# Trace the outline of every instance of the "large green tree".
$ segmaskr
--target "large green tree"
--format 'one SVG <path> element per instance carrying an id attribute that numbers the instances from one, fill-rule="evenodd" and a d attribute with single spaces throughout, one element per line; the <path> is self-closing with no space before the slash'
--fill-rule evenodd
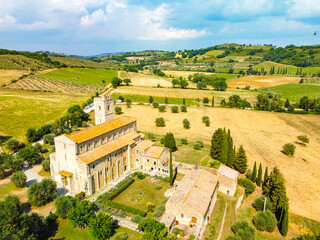
<path id="1" fill-rule="evenodd" d="M 84 227 L 88 226 L 91 220 L 94 216 L 93 208 L 93 204 L 91 202 L 87 201 L 80 201 L 70 210 L 68 214 L 68 218 L 74 225 L 75 226 L 80 227 Z"/>
<path id="2" fill-rule="evenodd" d="M 247 159 L 245 151 L 242 145 L 241 145 L 237 152 L 236 157 L 234 161 L 233 166 L 235 169 L 241 173 L 245 173 L 245 172 L 247 168 Z"/>
<path id="3" fill-rule="evenodd" d="M 70 210 L 76 205 L 77 201 L 77 199 L 71 196 L 67 196 L 61 195 L 55 200 L 56 212 L 57 215 L 62 218 L 66 218 Z"/>
<path id="4" fill-rule="evenodd" d="M 52 201 L 56 198 L 57 194 L 57 187 L 56 182 L 55 182 L 49 178 L 45 178 L 40 183 L 36 182 L 32 184 L 28 190 L 28 199 L 29 203 L 33 206 L 41 206 L 46 204 Z"/>
<path id="5" fill-rule="evenodd" d="M 34 164 L 38 162 L 40 157 L 40 155 L 38 151 L 31 145 L 28 145 L 22 149 L 19 150 L 17 154 L 17 157 L 23 161 L 25 161 L 29 163 L 30 164 Z"/>
<path id="6" fill-rule="evenodd" d="M 92 218 L 89 224 L 92 235 L 99 240 L 102 240 L 112 238 L 110 237 L 114 235 L 117 225 L 114 222 L 111 216 L 107 214 L 100 212 L 99 212 L 95 218 Z"/>

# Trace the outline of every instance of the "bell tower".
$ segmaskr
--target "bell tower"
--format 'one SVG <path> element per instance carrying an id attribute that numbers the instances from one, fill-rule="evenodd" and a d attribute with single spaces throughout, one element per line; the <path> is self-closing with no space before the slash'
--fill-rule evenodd
<path id="1" fill-rule="evenodd" d="M 114 117 L 114 109 L 113 98 L 109 95 L 104 95 L 102 96 L 96 97 L 94 98 L 95 118 L 95 125 L 97 125 L 113 119 Z"/>

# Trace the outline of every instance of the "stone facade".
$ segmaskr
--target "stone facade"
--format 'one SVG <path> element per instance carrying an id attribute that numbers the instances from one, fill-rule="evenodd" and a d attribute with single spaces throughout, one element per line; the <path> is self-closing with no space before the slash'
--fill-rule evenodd
<path id="1" fill-rule="evenodd" d="M 87 195 L 91 195 L 108 184 L 129 173 L 140 169 L 141 164 L 136 162 L 136 159 L 143 161 L 146 155 L 151 146 L 146 151 L 141 151 L 137 146 L 145 142 L 144 135 L 137 132 L 137 128 L 136 119 L 126 116 L 108 120 L 83 130 L 66 135 L 62 135 L 55 138 L 55 146 L 56 152 L 50 155 L 51 176 L 60 186 L 64 187 L 74 194 L 83 192 Z M 169 152 L 167 148 L 161 147 L 156 147 L 156 153 L 162 153 L 158 155 L 153 154 L 149 159 L 152 163 L 156 162 L 155 168 L 147 167 L 143 169 L 151 174 L 167 174 L 169 171 Z M 99 97 L 95 102 L 96 109 L 101 106 L 98 118 L 98 122 L 103 119 L 113 118 L 113 101 L 111 97 Z M 112 111 L 109 109 L 112 105 Z M 160 172 L 156 171 L 161 168 Z"/>
<path id="2" fill-rule="evenodd" d="M 220 184 L 219 191 L 230 196 L 234 196 L 234 195 L 236 191 L 237 184 L 238 172 L 222 164 L 221 164 L 217 172 L 217 176 L 218 174 Z"/>

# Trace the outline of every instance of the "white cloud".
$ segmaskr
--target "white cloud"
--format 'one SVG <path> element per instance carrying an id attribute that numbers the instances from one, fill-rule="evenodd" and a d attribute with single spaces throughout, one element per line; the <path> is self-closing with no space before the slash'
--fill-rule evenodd
<path id="1" fill-rule="evenodd" d="M 227 16 L 231 16 L 235 14 L 246 14 L 253 15 L 258 14 L 265 13 L 272 9 L 273 5 L 273 1 L 267 0 L 229 0 L 231 1 L 226 1 L 225 5 L 226 7 L 222 10 L 224 15 Z"/>
<path id="2" fill-rule="evenodd" d="M 290 0 L 286 3 L 289 5 L 291 5 L 288 10 L 289 15 L 294 18 L 303 18 L 316 17 L 320 17 L 320 7 L 319 0 Z"/>
<path id="3" fill-rule="evenodd" d="M 98 9 L 98 10 L 94 12 L 90 15 L 89 14 L 84 16 L 81 18 L 81 22 L 80 24 L 85 27 L 94 25 L 101 24 L 106 21 L 107 18 L 103 10 L 102 9 Z"/>
<path id="4" fill-rule="evenodd" d="M 109 0 L 108 4 L 106 8 L 106 12 L 110 14 L 110 13 L 114 12 L 117 8 L 126 8 L 127 6 L 127 4 L 126 3 L 114 0 Z"/>

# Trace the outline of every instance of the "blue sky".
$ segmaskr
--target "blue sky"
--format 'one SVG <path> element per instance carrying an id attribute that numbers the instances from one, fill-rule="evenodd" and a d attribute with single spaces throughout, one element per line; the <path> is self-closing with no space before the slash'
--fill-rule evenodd
<path id="1" fill-rule="evenodd" d="M 319 0 L 187 0 L 181 1 L 109 0 L 0 0 L 0 48 L 34 51 L 45 50 L 72 54 L 89 55 L 107 52 L 134 51 L 148 49 L 172 50 L 201 48 L 223 43 L 272 44 L 279 46 L 285 46 L 291 44 L 301 45 L 320 44 L 320 5 Z M 319 35 L 313 36 L 314 31 L 318 31 Z"/>

